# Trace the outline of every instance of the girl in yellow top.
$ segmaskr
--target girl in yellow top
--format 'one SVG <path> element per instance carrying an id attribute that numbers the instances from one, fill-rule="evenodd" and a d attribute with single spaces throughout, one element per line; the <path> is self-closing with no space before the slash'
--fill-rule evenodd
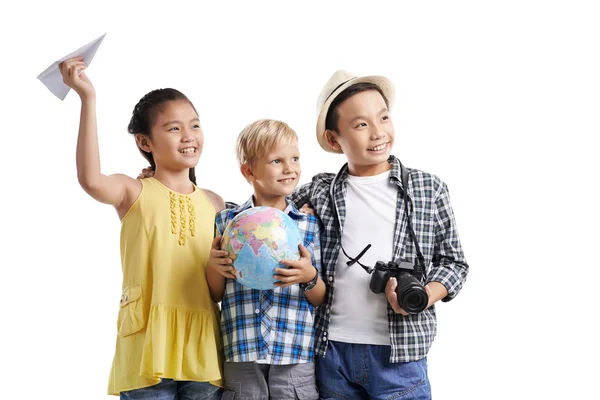
<path id="1" fill-rule="evenodd" d="M 123 288 L 117 324 L 118 330 L 115 355 L 110 376 L 108 393 L 126 399 L 219 399 L 221 395 L 221 356 L 218 309 L 211 299 L 206 280 L 206 266 L 212 240 L 215 212 L 224 209 L 223 200 L 211 191 L 199 189 L 195 184 L 195 171 L 203 146 L 203 135 L 195 108 L 183 94 L 173 89 L 159 89 L 146 94 L 135 107 L 128 129 L 134 135 L 139 150 L 155 169 L 154 178 L 140 180 L 119 174 L 107 176 L 101 173 L 97 135 L 95 90 L 84 71 L 86 67 L 81 58 L 74 58 L 61 63 L 60 68 L 65 83 L 77 92 L 82 102 L 76 161 L 79 181 L 84 190 L 96 200 L 114 206 L 121 221 L 121 254 L 123 277 Z"/>

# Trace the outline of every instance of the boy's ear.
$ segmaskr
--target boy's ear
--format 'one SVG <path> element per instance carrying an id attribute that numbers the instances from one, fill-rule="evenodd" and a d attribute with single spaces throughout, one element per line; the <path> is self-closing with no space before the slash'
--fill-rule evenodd
<path id="1" fill-rule="evenodd" d="M 243 164 L 240 166 L 240 170 L 245 179 L 250 183 L 254 181 L 256 179 L 255 178 L 250 165 L 248 164 Z"/>
<path id="2" fill-rule="evenodd" d="M 151 153 L 150 142 L 149 138 L 145 135 L 141 134 L 135 134 L 136 143 L 140 149 L 146 152 Z"/>
<path id="3" fill-rule="evenodd" d="M 342 149 L 341 148 L 337 140 L 337 135 L 334 131 L 327 129 L 324 134 L 327 142 L 330 147 L 334 150 L 336 151 L 340 151 Z"/>

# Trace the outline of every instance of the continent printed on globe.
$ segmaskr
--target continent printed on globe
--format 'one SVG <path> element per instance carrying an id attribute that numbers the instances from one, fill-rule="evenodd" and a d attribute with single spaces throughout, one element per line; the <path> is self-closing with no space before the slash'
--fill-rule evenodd
<path id="1" fill-rule="evenodd" d="M 238 282 L 255 289 L 266 290 L 274 287 L 274 268 L 285 267 L 280 264 L 281 260 L 296 260 L 300 258 L 298 246 L 302 241 L 300 232 L 295 222 L 286 214 L 275 208 L 262 206 L 249 209 L 239 214 L 229 222 L 223 233 L 222 249 L 226 250 L 233 261 L 234 273 Z"/>

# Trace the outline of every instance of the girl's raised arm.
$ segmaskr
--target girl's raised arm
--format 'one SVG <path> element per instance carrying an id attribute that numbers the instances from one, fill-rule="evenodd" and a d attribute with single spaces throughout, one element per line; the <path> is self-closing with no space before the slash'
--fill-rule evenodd
<path id="1" fill-rule="evenodd" d="M 85 191 L 97 201 L 115 206 L 121 215 L 125 212 L 139 194 L 141 190 L 141 183 L 137 180 L 122 174 L 117 174 L 108 176 L 101 173 L 96 118 L 96 100 L 94 87 L 84 71 L 86 67 L 81 56 L 62 62 L 59 66 L 64 82 L 80 96 L 82 104 L 81 109 L 80 122 L 76 154 L 76 159 L 78 178 L 80 184 Z"/>

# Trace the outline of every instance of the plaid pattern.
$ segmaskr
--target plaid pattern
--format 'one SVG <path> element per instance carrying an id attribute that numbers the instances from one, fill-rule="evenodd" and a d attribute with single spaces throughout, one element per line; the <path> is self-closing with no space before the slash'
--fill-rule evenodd
<path id="1" fill-rule="evenodd" d="M 448 296 L 442 301 L 449 301 L 457 295 L 466 279 L 468 268 L 461 246 L 449 197 L 447 186 L 436 176 L 414 169 L 407 169 L 409 173 L 408 196 L 413 207 L 411 221 L 427 266 L 425 273 L 425 282 L 440 282 L 448 289 Z M 343 231 L 345 212 L 346 179 L 348 175 L 347 163 L 337 175 L 329 173 L 318 174 L 312 178 L 312 182 L 302 186 L 290 197 L 297 207 L 310 202 L 324 225 L 321 234 L 321 248 L 323 263 L 322 276 L 327 285 L 326 301 L 318 308 L 315 320 L 316 352 L 318 356 L 325 356 L 328 340 L 327 336 L 331 309 L 335 293 L 335 268 L 338 255 L 341 250 L 341 242 L 331 204 L 330 188 L 335 177 L 333 195 Z M 391 350 L 390 362 L 407 362 L 421 359 L 427 355 L 436 333 L 436 321 L 435 308 L 431 307 L 423 312 L 406 317 L 395 313 L 388 303 L 388 315 Z M 393 241 L 393 254 L 394 260 L 402 259 L 416 262 L 416 252 L 408 230 L 402 197 L 404 189 L 401 180 L 400 160 L 391 155 L 388 161 L 392 164 L 390 182 L 398 186 L 396 225 Z"/>
<path id="2" fill-rule="evenodd" d="M 270 364 L 282 365 L 313 362 L 314 352 L 313 306 L 309 303 L 298 285 L 261 291 L 244 286 L 231 279 L 226 279 L 225 291 L 221 306 L 221 332 L 226 362 L 246 362 L 264 360 Z M 285 211 L 297 224 L 303 236 L 303 244 L 311 253 L 313 266 L 321 270 L 318 218 L 299 212 L 290 201 Z M 220 236 L 228 224 L 236 215 L 254 206 L 252 198 L 240 206 L 236 206 L 232 203 L 227 203 L 228 208 L 216 215 L 216 228 Z"/>

